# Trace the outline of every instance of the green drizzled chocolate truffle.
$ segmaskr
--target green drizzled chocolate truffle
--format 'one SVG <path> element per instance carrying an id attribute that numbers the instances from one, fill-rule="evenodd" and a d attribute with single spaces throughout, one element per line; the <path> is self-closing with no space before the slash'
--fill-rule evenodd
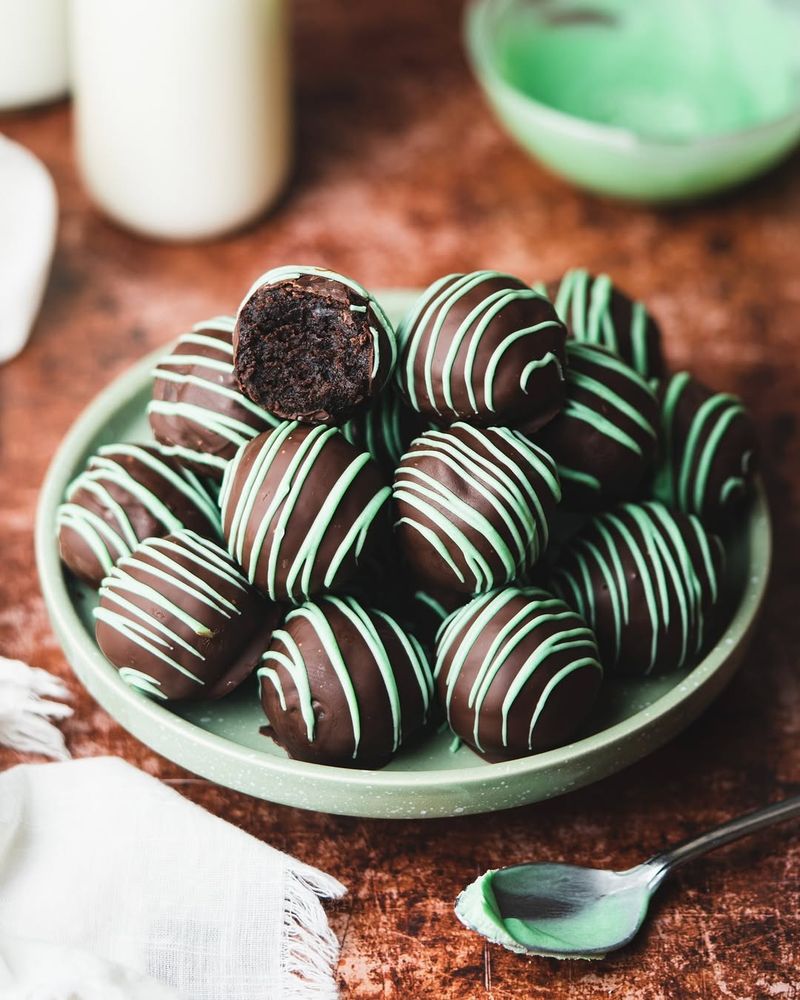
<path id="1" fill-rule="evenodd" d="M 394 484 L 395 532 L 404 557 L 420 581 L 432 586 L 467 594 L 483 592 L 511 581 L 535 563 L 548 544 L 548 521 L 560 497 L 558 474 L 550 456 L 516 431 L 505 428 L 478 428 L 459 422 L 442 431 L 428 431 L 415 440 L 396 471 Z"/>
<path id="2" fill-rule="evenodd" d="M 397 351 L 395 334 L 388 317 L 372 295 L 351 278 L 318 267 L 289 265 L 272 269 L 261 276 L 251 287 L 240 306 L 234 332 L 234 363 L 240 385 L 249 399 L 279 417 L 313 423 L 341 423 L 369 404 L 383 388 L 393 372 Z"/>
<path id="3" fill-rule="evenodd" d="M 141 540 L 154 536 L 163 536 L 186 526 L 204 536 L 220 538 L 220 516 L 214 498 L 196 474 L 180 465 L 157 445 L 120 443 L 101 447 L 85 469 L 70 485 L 57 515 L 58 538 L 61 558 L 73 573 L 88 584 L 97 587 L 119 559 L 130 554 Z"/>
<path id="4" fill-rule="evenodd" d="M 224 532 L 231 554 L 243 568 L 248 580 L 273 599 L 299 603 L 322 590 L 337 589 L 353 577 L 360 559 L 387 537 L 389 526 L 387 507 L 391 491 L 371 457 L 348 443 L 337 428 L 286 422 L 252 440 L 240 450 L 227 468 L 220 497 Z"/>
<path id="5" fill-rule="evenodd" d="M 615 355 L 598 346 L 569 341 L 567 345 L 567 395 L 565 409 L 539 433 L 537 440 L 556 461 L 563 491 L 563 503 L 568 508 L 580 510 L 595 509 L 619 500 L 635 497 L 653 462 L 656 449 L 658 408 L 654 392 L 642 377 Z"/>
<path id="6" fill-rule="evenodd" d="M 566 325 L 570 335 L 580 342 L 600 345 L 617 354 L 646 380 L 663 377 L 665 369 L 661 346 L 661 333 L 658 325 L 642 303 L 635 301 L 614 285 L 607 275 L 594 276 L 582 269 L 572 269 L 565 274 L 560 282 L 553 282 L 547 286 L 557 313 Z"/>
<path id="7" fill-rule="evenodd" d="M 595 631 L 605 669 L 640 675 L 670 671 L 692 665 L 711 636 L 713 613 L 719 601 L 724 553 L 720 539 L 708 533 L 696 517 L 673 512 L 661 503 L 625 504 L 593 518 L 560 552 L 549 586 L 583 617 Z"/>
<path id="8" fill-rule="evenodd" d="M 468 274 L 452 274 L 438 280 L 427 289 L 397 329 L 401 347 L 396 377 L 401 391 L 410 406 L 436 423 L 449 423 L 460 420 L 479 426 L 504 425 L 532 431 L 548 422 L 564 405 L 563 379 L 565 330 L 548 300 L 515 277 L 493 271 L 480 271 Z"/>
<path id="9" fill-rule="evenodd" d="M 227 463 L 241 446 L 258 434 L 277 424 L 278 420 L 243 395 L 234 372 L 232 336 L 235 319 L 222 316 L 196 324 L 191 331 L 182 335 L 171 353 L 162 358 L 154 371 L 153 397 L 147 411 L 152 430 L 164 453 L 172 455 L 185 466 L 213 479 L 221 479 Z"/>
<path id="10" fill-rule="evenodd" d="M 97 641 L 104 653 L 128 684 L 159 700 L 218 698 L 230 692 L 256 669 L 264 648 L 281 616 L 281 610 L 258 596 L 222 547 L 185 529 L 161 538 L 151 538 L 141 543 L 112 569 L 100 590 L 100 605 L 95 611 Z"/>
<path id="11" fill-rule="evenodd" d="M 274 739 L 295 759 L 346 767 L 379 768 L 386 764 L 402 743 L 420 729 L 428 717 L 432 693 L 431 672 L 419 643 L 384 612 L 365 609 L 357 600 L 328 595 L 290 611 L 281 628 L 275 631 L 259 672 L 263 707 Z"/>
<path id="12" fill-rule="evenodd" d="M 346 440 L 360 449 L 367 451 L 388 477 L 391 478 L 403 454 L 416 436 L 428 428 L 428 422 L 417 413 L 406 406 L 395 391 L 387 386 L 370 408 L 354 417 L 340 428 Z"/>
<path id="13" fill-rule="evenodd" d="M 741 401 L 733 395 L 713 392 L 684 371 L 671 377 L 661 388 L 661 453 L 653 490 L 658 499 L 679 510 L 696 515 L 712 526 L 725 527 L 733 521 L 752 492 L 757 452 L 754 427 Z"/>
<path id="14" fill-rule="evenodd" d="M 508 588 L 482 595 L 451 615 L 438 635 L 435 674 L 438 692 L 452 730 L 473 748 L 491 760 L 514 758 L 567 743 L 585 720 L 597 697 L 603 674 L 594 637 L 584 621 L 561 600 L 538 588 Z"/>

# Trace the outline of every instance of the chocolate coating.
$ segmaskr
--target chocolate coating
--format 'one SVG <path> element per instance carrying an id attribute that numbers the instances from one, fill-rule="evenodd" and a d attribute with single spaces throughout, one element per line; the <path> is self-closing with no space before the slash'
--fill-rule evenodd
<path id="1" fill-rule="evenodd" d="M 162 700 L 218 699 L 233 690 L 255 670 L 283 611 L 258 595 L 221 547 L 185 529 L 161 538 L 150 538 L 138 545 L 131 554 L 121 559 L 102 583 L 99 607 L 95 610 L 96 636 L 100 648 L 128 684 L 155 698 Z"/>
<path id="2" fill-rule="evenodd" d="M 659 502 L 624 504 L 591 519 L 561 551 L 550 580 L 550 588 L 586 619 L 595 631 L 603 665 L 609 671 L 639 675 L 662 673 L 692 665 L 711 638 L 715 610 L 720 598 L 724 551 L 720 540 L 707 532 L 697 517 L 671 511 Z"/>
<path id="3" fill-rule="evenodd" d="M 262 702 L 274 740 L 295 759 L 344 767 L 378 768 L 384 766 L 402 744 L 425 724 L 431 703 L 432 677 L 420 644 L 384 612 L 365 609 L 357 600 L 329 595 L 290 611 L 281 628 L 275 631 L 259 672 Z"/>
<path id="4" fill-rule="evenodd" d="M 713 528 L 724 528 L 732 525 L 752 494 L 757 463 L 757 449 L 755 429 L 741 401 L 730 394 L 715 393 L 683 371 L 674 375 L 661 387 L 661 452 L 653 490 L 657 498 L 682 512 L 695 514 Z"/>
<path id="5" fill-rule="evenodd" d="M 59 508 L 57 518 L 59 549 L 62 560 L 77 577 L 96 588 L 121 557 L 129 555 L 141 539 L 163 535 L 187 527 L 206 537 L 217 538 L 221 536 L 219 513 L 215 500 L 206 485 L 191 471 L 183 468 L 156 444 L 122 444 L 102 446 L 82 473 L 69 486 L 64 503 Z"/>
<path id="6" fill-rule="evenodd" d="M 436 423 L 463 421 L 480 426 L 502 425 L 518 427 L 528 433 L 544 425 L 560 411 L 564 402 L 565 330 L 552 305 L 517 278 L 494 271 L 481 271 L 468 274 L 450 274 L 429 286 L 397 330 L 401 347 L 396 377 L 402 394 L 410 406 Z"/>
<path id="7" fill-rule="evenodd" d="M 654 461 L 657 438 L 658 408 L 654 392 L 642 377 L 615 355 L 598 346 L 569 341 L 567 345 L 567 395 L 565 409 L 539 433 L 536 440 L 555 459 L 562 485 L 564 507 L 577 510 L 591 510 L 610 505 L 618 500 L 636 497 Z"/>
<path id="8" fill-rule="evenodd" d="M 451 729 L 474 749 L 491 760 L 508 759 L 546 750 L 568 742 L 585 720 L 597 697 L 603 674 L 594 637 L 586 622 L 559 599 L 541 589 L 511 587 L 479 596 L 449 617 L 438 636 L 435 675 L 440 701 L 444 704 Z"/>
<path id="9" fill-rule="evenodd" d="M 147 411 L 153 434 L 162 445 L 162 451 L 173 456 L 183 465 L 205 476 L 220 480 L 227 464 L 241 446 L 258 434 L 277 424 L 278 420 L 243 395 L 234 372 L 232 334 L 235 321 L 230 317 L 218 317 L 195 325 L 191 331 L 182 335 L 171 353 L 162 358 L 154 371 L 153 397 Z"/>
<path id="10" fill-rule="evenodd" d="M 248 398 L 278 417 L 313 423 L 342 423 L 362 409 L 380 392 L 393 371 L 397 351 L 395 333 L 386 315 L 374 298 L 360 284 L 339 274 L 316 267 L 288 266 L 269 270 L 256 281 L 240 305 L 233 337 L 235 370 L 242 389 Z"/>
<path id="11" fill-rule="evenodd" d="M 240 563 L 248 580 L 272 599 L 298 603 L 323 590 L 342 588 L 353 576 L 360 562 L 389 534 L 388 501 L 391 492 L 372 459 L 347 442 L 337 428 L 286 422 L 252 440 L 240 450 L 227 469 L 220 497 L 224 532 L 231 555 Z"/>
<path id="12" fill-rule="evenodd" d="M 559 281 L 548 283 L 547 289 L 556 311 L 566 325 L 570 335 L 580 342 L 600 345 L 615 353 L 645 379 L 661 379 L 666 371 L 661 344 L 661 332 L 658 324 L 642 303 L 634 300 L 614 285 L 607 275 L 594 276 L 582 269 L 571 269 Z"/>
<path id="13" fill-rule="evenodd" d="M 478 428 L 459 422 L 442 431 L 428 431 L 415 440 L 396 471 L 394 484 L 395 534 L 406 561 L 423 584 L 472 595 L 508 583 L 530 568 L 547 546 L 549 519 L 561 493 L 553 459 L 521 434 L 508 428 Z"/>

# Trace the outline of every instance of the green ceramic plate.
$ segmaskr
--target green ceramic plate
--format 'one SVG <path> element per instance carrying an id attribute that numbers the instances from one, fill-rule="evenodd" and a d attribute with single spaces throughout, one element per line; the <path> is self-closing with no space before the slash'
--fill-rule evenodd
<path id="1" fill-rule="evenodd" d="M 449 735 L 441 733 L 400 754 L 382 771 L 347 770 L 291 761 L 258 730 L 263 721 L 254 682 L 221 703 L 200 703 L 176 712 L 154 703 L 122 682 L 95 645 L 91 615 L 96 599 L 92 591 L 69 580 L 61 570 L 56 546 L 55 513 L 66 486 L 98 446 L 120 440 L 149 437 L 145 414 L 154 355 L 142 360 L 99 395 L 75 423 L 53 460 L 41 494 L 36 527 L 37 562 L 43 590 L 53 627 L 77 676 L 99 703 L 124 727 L 151 748 L 196 773 L 221 784 L 273 802 L 336 813 L 372 817 L 438 817 L 491 811 L 552 797 L 611 774 L 651 752 L 685 727 L 716 697 L 742 661 L 763 598 L 770 564 L 771 540 L 768 510 L 761 487 L 730 560 L 728 584 L 733 608 L 732 621 L 717 645 L 695 669 L 654 680 L 608 683 L 603 702 L 583 738 L 567 746 L 524 759 L 492 765 L 483 762 L 466 747 L 451 753 Z M 402 313 L 411 293 L 394 292 L 381 297 L 392 314 Z"/>

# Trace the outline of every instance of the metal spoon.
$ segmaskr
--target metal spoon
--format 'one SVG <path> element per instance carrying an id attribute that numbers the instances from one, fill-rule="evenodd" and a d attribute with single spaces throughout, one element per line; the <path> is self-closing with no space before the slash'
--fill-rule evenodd
<path id="1" fill-rule="evenodd" d="M 599 958 L 629 943 L 643 924 L 651 897 L 668 874 L 689 861 L 741 837 L 800 814 L 800 796 L 795 796 L 728 822 L 711 831 L 656 856 L 629 870 L 617 872 L 557 863 L 529 863 L 489 871 L 465 888 L 456 901 L 455 913 L 466 926 L 515 952 L 563 958 Z"/>

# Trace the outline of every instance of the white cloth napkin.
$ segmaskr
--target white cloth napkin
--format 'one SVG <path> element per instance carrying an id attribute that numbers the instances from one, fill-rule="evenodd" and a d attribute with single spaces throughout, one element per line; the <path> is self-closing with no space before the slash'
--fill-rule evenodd
<path id="1" fill-rule="evenodd" d="M 96 758 L 62 763 L 18 766 L 0 775 L 0 996 L 34 1000 L 164 1000 L 168 992 L 141 992 L 144 975 L 186 1000 L 313 1000 L 337 997 L 333 968 L 339 948 L 318 897 L 338 897 L 346 890 L 338 881 L 277 851 L 201 809 L 155 779 L 116 758 Z M 94 967 L 86 972 L 79 952 L 93 956 Z M 69 963 L 54 959 L 55 949 L 68 949 Z M 19 941 L 41 943 L 39 952 L 24 950 Z"/>
<path id="2" fill-rule="evenodd" d="M 69 696 L 69 691 L 62 681 L 42 669 L 31 667 L 19 660 L 13 660 L 0 656 L 0 744 L 21 752 L 37 753 L 58 760 L 67 760 L 70 756 L 62 734 L 51 721 L 70 717 L 72 709 L 61 702 Z"/>

